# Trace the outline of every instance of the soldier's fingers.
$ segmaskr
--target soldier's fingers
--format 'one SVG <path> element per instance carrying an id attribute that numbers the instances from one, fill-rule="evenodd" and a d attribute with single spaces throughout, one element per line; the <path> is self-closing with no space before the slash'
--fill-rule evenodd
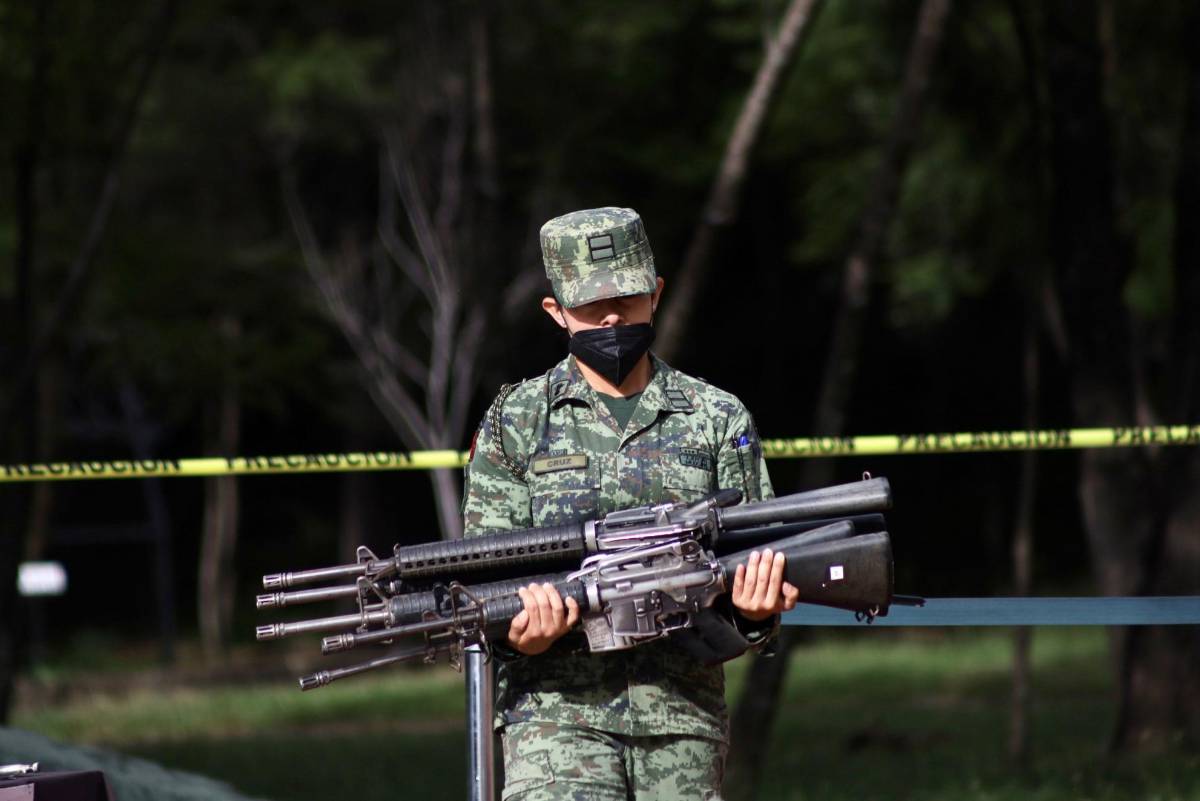
<path id="1" fill-rule="evenodd" d="M 578 621 L 580 614 L 579 606 L 575 598 L 568 595 L 565 601 L 567 609 L 567 619 L 566 624 L 567 628 L 571 628 Z"/>
<path id="2" fill-rule="evenodd" d="M 786 559 L 783 553 L 777 552 L 774 557 L 771 567 L 766 596 L 768 604 L 772 606 L 776 605 L 779 601 L 780 597 L 780 591 L 782 586 Z"/>
<path id="3" fill-rule="evenodd" d="M 545 591 L 549 602 L 554 630 L 557 632 L 562 630 L 565 613 L 563 603 L 560 595 L 555 587 L 549 583 L 545 583 L 543 587 Z"/>
<path id="4" fill-rule="evenodd" d="M 535 595 L 533 589 L 535 585 L 531 585 L 528 587 L 522 587 L 517 591 L 522 600 L 524 605 L 524 612 L 528 615 L 529 622 L 525 632 L 526 636 L 540 636 L 541 626 L 541 618 L 540 609 Z"/>
<path id="5" fill-rule="evenodd" d="M 527 612 L 523 610 L 511 620 L 508 636 L 509 641 L 515 644 L 521 639 L 528 627 L 529 621 L 529 616 Z"/>
<path id="6" fill-rule="evenodd" d="M 530 587 L 530 592 L 536 599 L 539 612 L 540 632 L 542 636 L 546 636 L 552 632 L 554 626 L 553 613 L 550 606 L 550 602 L 546 592 L 540 585 L 532 584 Z"/>
<path id="7" fill-rule="evenodd" d="M 752 601 L 754 590 L 757 584 L 757 578 L 760 554 L 756 551 L 752 551 L 745 565 L 744 582 L 740 600 L 744 603 L 749 603 Z"/>
<path id="8" fill-rule="evenodd" d="M 744 590 L 745 582 L 746 566 L 743 564 L 738 564 L 736 568 L 732 587 L 731 594 L 734 599 L 739 599 Z"/>
<path id="9" fill-rule="evenodd" d="M 784 610 L 787 611 L 793 610 L 799 600 L 800 594 L 799 589 L 789 583 L 785 582 L 782 587 Z"/>
<path id="10" fill-rule="evenodd" d="M 761 605 L 765 598 L 770 579 L 770 567 L 772 563 L 773 555 L 772 551 L 768 548 L 763 551 L 760 557 L 753 593 L 752 604 L 756 605 Z"/>

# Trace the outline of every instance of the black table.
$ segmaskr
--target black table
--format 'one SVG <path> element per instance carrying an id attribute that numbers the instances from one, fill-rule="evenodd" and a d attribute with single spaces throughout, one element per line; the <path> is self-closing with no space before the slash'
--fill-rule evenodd
<path id="1" fill-rule="evenodd" d="M 37 772 L 0 780 L 0 801 L 22 801 L 29 798 L 27 787 L 32 787 L 32 801 L 113 801 L 113 796 L 102 771 L 64 771 L 60 772 Z"/>

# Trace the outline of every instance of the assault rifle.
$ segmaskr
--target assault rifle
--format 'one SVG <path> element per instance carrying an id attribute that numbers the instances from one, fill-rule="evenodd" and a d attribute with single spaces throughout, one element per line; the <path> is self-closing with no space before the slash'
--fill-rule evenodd
<path id="1" fill-rule="evenodd" d="M 745 563 L 752 551 L 765 546 L 786 556 L 786 580 L 800 589 L 801 601 L 849 609 L 868 621 L 887 612 L 889 604 L 909 601 L 893 595 L 891 548 L 881 510 L 891 507 L 891 490 L 885 478 L 866 480 L 739 506 L 741 492 L 726 489 L 698 502 L 653 505 L 615 512 L 597 520 L 394 548 L 392 557 L 383 559 L 361 546 L 355 564 L 263 576 L 264 588 L 275 590 L 256 599 L 260 609 L 341 598 L 356 598 L 357 613 L 259 626 L 255 634 L 260 641 L 305 633 L 342 632 L 322 639 L 322 653 L 330 654 L 373 643 L 393 646 L 390 654 L 358 665 L 322 671 L 299 680 L 305 690 L 370 669 L 409 660 L 432 661 L 445 652 L 456 667 L 462 648 L 504 638 L 512 618 L 524 608 L 516 590 L 533 582 L 549 582 L 580 605 L 582 627 L 592 651 L 619 650 L 671 635 L 702 661 L 720 662 L 742 653 L 749 643 L 710 609 L 717 598 L 730 589 L 737 565 Z M 354 584 L 298 590 L 291 588 L 339 578 L 354 578 Z"/>

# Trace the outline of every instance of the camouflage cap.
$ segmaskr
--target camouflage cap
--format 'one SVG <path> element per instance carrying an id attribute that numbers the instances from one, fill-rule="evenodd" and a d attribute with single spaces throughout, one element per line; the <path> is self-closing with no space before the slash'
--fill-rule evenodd
<path id="1" fill-rule="evenodd" d="M 559 301 L 569 308 L 604 299 L 653 292 L 657 285 L 654 260 L 640 216 L 631 209 L 606 207 L 577 211 L 552 219 L 541 228 L 540 240 L 546 274 Z"/>

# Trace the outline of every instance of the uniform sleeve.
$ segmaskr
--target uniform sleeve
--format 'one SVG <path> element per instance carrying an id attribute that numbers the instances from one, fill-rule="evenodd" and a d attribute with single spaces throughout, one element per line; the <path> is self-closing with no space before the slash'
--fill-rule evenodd
<path id="1" fill-rule="evenodd" d="M 731 417 L 718 451 L 718 487 L 740 489 L 746 501 L 756 501 L 772 498 L 774 494 L 763 453 L 760 437 L 749 412 L 739 402 L 737 410 Z"/>
<path id="2" fill-rule="evenodd" d="M 524 445 L 516 434 L 511 419 L 506 420 L 503 406 L 509 392 L 502 391 L 484 417 L 472 442 L 471 457 L 464 471 L 463 512 L 464 536 L 531 527 L 529 492 L 524 476 Z M 503 664 L 527 658 L 509 646 L 506 640 L 492 640 L 491 653 Z M 494 426 L 497 420 L 500 424 L 499 429 Z"/>
<path id="3" fill-rule="evenodd" d="M 768 472 L 758 431 L 748 410 L 739 403 L 737 412 L 731 416 L 718 457 L 718 487 L 741 489 L 746 502 L 759 501 L 775 497 Z M 735 627 L 749 641 L 751 650 L 765 656 L 773 655 L 781 617 L 777 615 L 757 622 L 743 618 L 731 604 L 727 604 L 727 613 Z"/>
<path id="4" fill-rule="evenodd" d="M 505 396 L 503 392 L 485 416 L 477 432 L 473 443 L 472 456 L 465 470 L 463 501 L 464 535 L 469 536 L 487 532 L 527 528 L 532 525 L 529 491 L 524 475 L 525 449 L 511 420 L 503 412 Z"/>

